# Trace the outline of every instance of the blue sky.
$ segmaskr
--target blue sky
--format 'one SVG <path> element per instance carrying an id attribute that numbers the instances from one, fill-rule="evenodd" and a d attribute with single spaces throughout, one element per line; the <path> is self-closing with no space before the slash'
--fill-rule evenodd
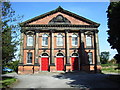
<path id="1" fill-rule="evenodd" d="M 84 17 L 101 24 L 99 28 L 98 27 L 99 31 L 99 38 L 100 52 L 105 51 L 109 51 L 110 53 L 110 59 L 117 53 L 116 50 L 112 50 L 110 47 L 108 42 L 107 41 L 108 36 L 106 31 L 108 30 L 107 25 L 107 15 L 106 11 L 109 4 L 109 2 L 12 2 L 11 5 L 12 3 L 12 8 L 16 11 L 16 15 L 24 15 L 24 18 L 21 20 L 24 21 L 30 19 L 34 17 L 45 13 L 55 9 L 59 6 L 61 6 L 65 9 L 72 12 Z"/>

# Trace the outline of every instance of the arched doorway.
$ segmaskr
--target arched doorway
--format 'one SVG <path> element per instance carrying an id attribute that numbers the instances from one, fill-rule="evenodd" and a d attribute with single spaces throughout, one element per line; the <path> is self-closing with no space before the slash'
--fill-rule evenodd
<path id="1" fill-rule="evenodd" d="M 48 71 L 49 67 L 49 55 L 46 53 L 42 53 L 41 58 L 41 71 Z"/>
<path id="2" fill-rule="evenodd" d="M 78 53 L 73 53 L 71 56 L 71 61 L 72 67 L 72 71 L 77 70 L 79 70 L 79 66 L 78 57 Z"/>
<path id="3" fill-rule="evenodd" d="M 57 53 L 56 58 L 56 70 L 59 71 L 63 71 L 64 69 L 64 55 L 61 53 Z"/>

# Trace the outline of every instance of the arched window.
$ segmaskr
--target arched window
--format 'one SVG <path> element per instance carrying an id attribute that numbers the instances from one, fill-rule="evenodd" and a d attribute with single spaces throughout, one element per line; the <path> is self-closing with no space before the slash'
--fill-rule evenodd
<path id="1" fill-rule="evenodd" d="M 47 34 L 43 34 L 42 37 L 42 46 L 48 46 L 48 35 Z"/>
<path id="2" fill-rule="evenodd" d="M 72 37 L 72 46 L 77 46 L 78 44 L 78 38 L 76 34 L 73 34 Z"/>
<path id="3" fill-rule="evenodd" d="M 63 46 L 63 36 L 60 34 L 58 34 L 57 37 L 57 43 L 56 41 L 57 45 L 58 46 Z"/>
<path id="4" fill-rule="evenodd" d="M 27 46 L 33 46 L 33 36 L 29 35 L 27 35 Z"/>
<path id="5" fill-rule="evenodd" d="M 72 57 L 78 57 L 78 53 L 74 53 L 73 52 Z"/>

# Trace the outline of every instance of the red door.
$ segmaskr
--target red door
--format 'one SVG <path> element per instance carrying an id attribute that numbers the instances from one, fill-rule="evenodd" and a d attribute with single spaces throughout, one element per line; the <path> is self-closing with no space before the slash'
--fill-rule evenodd
<path id="1" fill-rule="evenodd" d="M 48 71 L 49 59 L 50 58 L 41 58 L 41 71 Z"/>
<path id="2" fill-rule="evenodd" d="M 57 71 L 63 71 L 64 69 L 64 58 L 56 58 L 56 65 Z"/>
<path id="3" fill-rule="evenodd" d="M 72 59 L 72 70 L 79 70 L 78 61 L 78 57 L 74 57 L 70 58 Z"/>

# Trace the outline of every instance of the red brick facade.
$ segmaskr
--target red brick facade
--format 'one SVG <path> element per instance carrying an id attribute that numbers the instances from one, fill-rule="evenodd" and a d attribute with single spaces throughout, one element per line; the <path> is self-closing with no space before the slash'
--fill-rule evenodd
<path id="1" fill-rule="evenodd" d="M 21 26 L 21 36 L 22 40 L 21 51 L 21 58 L 20 63 L 18 69 L 18 73 L 21 74 L 35 73 L 43 71 L 48 71 L 52 72 L 63 71 L 67 72 L 70 71 L 93 71 L 91 70 L 99 71 L 101 68 L 99 58 L 99 51 L 98 34 L 98 30 L 99 24 L 80 16 L 79 16 L 60 7 L 57 8 L 57 9 L 31 19 L 20 24 Z M 89 47 L 87 47 L 87 41 L 86 43 L 87 34 L 90 38 L 89 39 L 92 41 L 88 43 L 92 45 Z M 33 45 L 30 44 L 28 47 L 29 42 L 26 40 L 30 40 L 30 36 L 31 36 Z M 48 41 L 44 43 L 44 39 Z M 59 34 L 62 37 L 58 37 Z M 75 34 L 76 38 L 73 38 Z M 62 45 L 58 45 L 59 42 Z M 89 52 L 91 56 L 88 55 Z M 46 35 L 44 38 L 42 37 Z"/>

